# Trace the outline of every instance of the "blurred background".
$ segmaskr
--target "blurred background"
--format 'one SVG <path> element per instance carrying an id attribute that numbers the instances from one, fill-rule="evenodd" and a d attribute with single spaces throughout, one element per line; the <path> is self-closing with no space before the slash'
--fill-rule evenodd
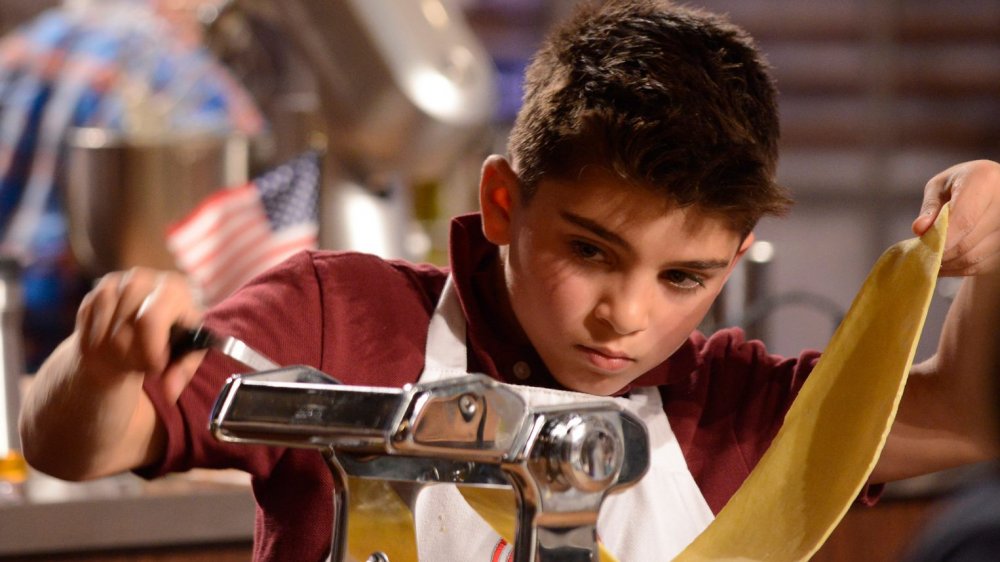
<path id="1" fill-rule="evenodd" d="M 440 263 L 445 260 L 448 217 L 475 209 L 479 165 L 486 154 L 504 151 L 506 135 L 520 103 L 522 69 L 551 24 L 571 12 L 577 0 L 283 0 L 0 0 L 0 249 L 20 263 L 24 300 L 25 371 L 30 373 L 70 330 L 78 300 L 102 272 L 136 265 L 179 267 L 204 285 L 207 297 L 222 295 L 228 287 L 168 244 L 167 237 L 216 191 L 262 178 L 257 185 L 315 183 L 316 245 Z M 924 183 L 934 174 L 959 161 L 1000 157 L 1000 0 L 704 0 L 687 3 L 725 14 L 752 34 L 772 64 L 780 92 L 782 136 L 779 178 L 798 201 L 789 217 L 762 222 L 757 243 L 703 328 L 740 324 L 780 355 L 824 346 L 875 260 L 892 243 L 912 236 L 909 225 L 919 210 Z M 918 352 L 918 360 L 932 353 L 954 283 L 943 280 Z M 304 152 L 319 155 L 318 172 L 302 164 Z"/>

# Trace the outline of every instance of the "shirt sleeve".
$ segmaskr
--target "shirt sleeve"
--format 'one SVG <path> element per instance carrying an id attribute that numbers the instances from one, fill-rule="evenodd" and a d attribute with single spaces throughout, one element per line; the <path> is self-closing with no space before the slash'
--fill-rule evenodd
<path id="1" fill-rule="evenodd" d="M 320 287 L 310 253 L 302 252 L 253 280 L 207 313 L 204 325 L 217 333 L 235 336 L 281 365 L 319 365 L 322 329 Z M 196 468 L 236 468 L 265 478 L 285 449 L 280 447 L 222 443 L 214 438 L 208 430 L 209 416 L 220 390 L 230 375 L 247 372 L 248 368 L 214 350 L 210 350 L 175 405 L 168 403 L 155 379 L 146 378 L 144 388 L 166 430 L 166 452 L 161 461 L 136 472 L 142 476 L 149 477 Z"/>
<path id="2" fill-rule="evenodd" d="M 260 276 L 208 312 L 204 325 L 218 333 L 237 337 L 281 365 L 307 365 L 329 374 L 345 384 L 398 387 L 416 381 L 422 369 L 428 322 L 446 273 L 435 268 L 404 265 L 357 252 L 302 252 Z M 167 445 L 164 460 L 138 472 L 146 477 L 195 468 L 235 468 L 266 480 L 287 448 L 265 445 L 229 444 L 218 441 L 208 432 L 209 414 L 222 387 L 231 375 L 247 372 L 247 368 L 211 349 L 175 406 L 166 402 L 155 380 L 147 380 L 144 388 L 166 429 Z"/>

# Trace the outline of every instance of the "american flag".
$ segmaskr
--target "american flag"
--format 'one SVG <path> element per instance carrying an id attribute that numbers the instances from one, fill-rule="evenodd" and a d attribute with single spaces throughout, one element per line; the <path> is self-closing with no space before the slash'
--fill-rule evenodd
<path id="1" fill-rule="evenodd" d="M 309 151 L 242 186 L 218 191 L 210 196 L 185 218 L 169 227 L 167 234 L 167 244 L 180 270 L 186 273 L 200 291 L 203 303 L 209 305 L 216 303 L 253 277 L 299 251 L 316 247 L 318 232 L 318 198 L 320 182 L 320 155 L 315 151 Z"/>

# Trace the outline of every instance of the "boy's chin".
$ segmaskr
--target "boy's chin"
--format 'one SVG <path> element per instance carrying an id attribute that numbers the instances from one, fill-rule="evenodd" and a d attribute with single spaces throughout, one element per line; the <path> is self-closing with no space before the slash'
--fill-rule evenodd
<path id="1" fill-rule="evenodd" d="M 630 381 L 616 378 L 597 379 L 586 381 L 575 378 L 568 380 L 557 379 L 562 386 L 571 391 L 598 396 L 610 396 L 614 395 L 623 389 Z"/>

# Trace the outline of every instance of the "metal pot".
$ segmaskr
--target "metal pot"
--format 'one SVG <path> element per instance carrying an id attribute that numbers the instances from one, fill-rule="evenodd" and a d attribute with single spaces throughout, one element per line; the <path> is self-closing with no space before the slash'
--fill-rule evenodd
<path id="1" fill-rule="evenodd" d="M 174 261 L 166 246 L 165 235 L 170 224 L 185 217 L 210 193 L 219 189 L 244 184 L 248 178 L 250 141 L 246 137 L 202 134 L 162 136 L 150 138 L 127 138 L 106 129 L 82 128 L 69 132 L 66 174 L 63 183 L 72 252 L 88 273 L 97 275 L 134 266 L 146 266 L 162 269 L 175 269 Z"/>

